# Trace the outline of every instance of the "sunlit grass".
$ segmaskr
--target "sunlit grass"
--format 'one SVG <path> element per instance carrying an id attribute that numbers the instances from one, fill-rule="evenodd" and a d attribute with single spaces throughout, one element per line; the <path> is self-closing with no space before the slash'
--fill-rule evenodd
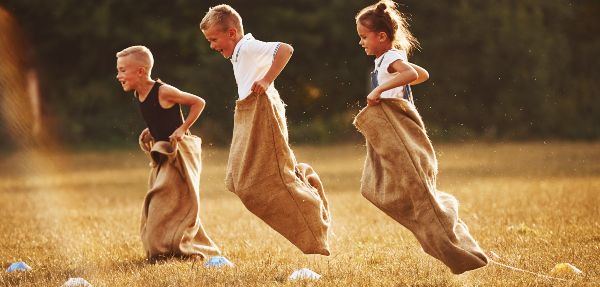
<path id="1" fill-rule="evenodd" d="M 422 252 L 412 234 L 371 205 L 359 192 L 361 170 L 364 158 L 364 148 L 361 144 L 323 147 L 294 147 L 299 160 L 313 165 L 324 182 L 333 215 L 332 257 L 305 256 L 283 238 L 245 209 L 237 197 L 224 189 L 224 177 L 227 149 L 204 149 L 201 198 L 202 220 L 207 232 L 236 267 L 221 269 L 205 269 L 200 262 L 172 260 L 153 265 L 146 262 L 138 232 L 142 201 L 146 190 L 149 163 L 141 151 L 83 152 L 68 155 L 57 153 L 25 153 L 4 155 L 0 165 L 0 260 L 3 270 L 15 261 L 24 261 L 34 269 L 25 273 L 0 273 L 0 286 L 59 286 L 70 277 L 83 277 L 95 286 L 289 286 L 304 285 L 327 286 L 459 286 L 600 285 L 600 143 L 553 143 L 477 144 L 436 145 L 439 162 L 438 189 L 454 194 L 460 200 L 460 215 L 482 247 L 500 255 L 499 262 L 547 275 L 557 263 L 568 262 L 582 270 L 584 275 L 571 282 L 553 281 L 491 265 L 482 269 L 456 276 L 440 263 Z M 289 283 L 286 278 L 295 270 L 303 267 L 309 268 L 324 276 L 318 282 Z"/>

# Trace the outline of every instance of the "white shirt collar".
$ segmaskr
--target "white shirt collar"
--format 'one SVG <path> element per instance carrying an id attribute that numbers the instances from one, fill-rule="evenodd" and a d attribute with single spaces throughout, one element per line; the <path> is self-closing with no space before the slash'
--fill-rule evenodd
<path id="1" fill-rule="evenodd" d="M 251 33 L 247 33 L 243 38 L 239 40 L 235 47 L 232 55 L 230 59 L 232 63 L 234 63 L 238 61 L 239 55 L 240 50 L 242 46 L 245 42 L 254 38 Z"/>

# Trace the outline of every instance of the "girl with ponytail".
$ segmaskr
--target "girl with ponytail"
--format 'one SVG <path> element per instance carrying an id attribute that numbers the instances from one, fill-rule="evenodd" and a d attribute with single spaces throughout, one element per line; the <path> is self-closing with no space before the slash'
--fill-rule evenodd
<path id="1" fill-rule="evenodd" d="M 372 105 L 379 103 L 379 98 L 404 98 L 412 103 L 412 96 L 410 92 L 410 85 L 418 84 L 427 80 L 429 76 L 426 70 L 416 65 L 409 63 L 407 57 L 413 48 L 418 47 L 418 42 L 408 29 L 408 25 L 404 17 L 397 9 L 394 2 L 390 0 L 383 0 L 375 4 L 362 9 L 356 16 L 357 31 L 360 38 L 359 44 L 365 49 L 366 54 L 375 56 L 375 68 L 371 75 L 371 91 L 367 98 L 367 104 Z"/>
<path id="2" fill-rule="evenodd" d="M 466 225 L 458 216 L 458 200 L 450 194 L 437 190 L 436 181 L 438 165 L 434 149 L 426 133 L 424 124 L 414 105 L 409 86 L 428 80 L 428 74 L 424 69 L 408 62 L 407 55 L 419 44 L 409 30 L 405 19 L 391 0 L 383 0 L 360 11 L 356 17 L 357 32 L 360 37 L 360 44 L 365 50 L 366 54 L 375 56 L 375 69 L 372 74 L 372 89 L 367 98 L 368 106 L 361 110 L 354 120 L 354 124 L 365 137 L 367 152 L 361 180 L 361 192 L 363 196 L 388 215 L 411 231 L 416 237 L 424 251 L 444 263 L 453 273 L 458 274 L 486 266 L 489 259 L 471 235 Z"/>

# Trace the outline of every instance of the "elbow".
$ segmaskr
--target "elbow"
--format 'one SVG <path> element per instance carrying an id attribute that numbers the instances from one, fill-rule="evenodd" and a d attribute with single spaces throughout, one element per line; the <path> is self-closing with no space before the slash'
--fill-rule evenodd
<path id="1" fill-rule="evenodd" d="M 425 81 L 429 79 L 429 74 L 425 69 L 423 76 L 422 75 L 422 80 Z"/>
<path id="2" fill-rule="evenodd" d="M 194 106 L 195 106 L 201 111 L 203 110 L 206 104 L 205 100 L 199 97 L 198 97 L 195 103 L 194 102 Z"/>
<path id="3" fill-rule="evenodd" d="M 412 69 L 412 70 L 408 76 L 409 78 L 409 83 L 411 83 L 415 81 L 419 78 L 419 75 L 416 70 Z"/>
<path id="4" fill-rule="evenodd" d="M 294 49 L 291 45 L 286 43 L 282 43 L 280 49 L 284 48 L 283 49 L 284 53 L 291 56 L 293 54 L 294 50 Z"/>

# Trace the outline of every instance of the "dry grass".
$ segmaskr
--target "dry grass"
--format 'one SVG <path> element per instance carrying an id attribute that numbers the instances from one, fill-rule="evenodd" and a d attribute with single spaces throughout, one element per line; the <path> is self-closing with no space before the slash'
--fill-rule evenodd
<path id="1" fill-rule="evenodd" d="M 312 164 L 322 177 L 331 205 L 334 220 L 332 242 L 333 256 L 306 256 L 245 209 L 236 196 L 226 191 L 223 182 L 227 150 L 205 149 L 202 191 L 202 220 L 207 231 L 236 267 L 221 269 L 206 269 L 198 262 L 172 260 L 153 265 L 145 262 L 138 232 L 139 219 L 148 171 L 145 157 L 139 151 L 118 151 L 106 153 L 81 152 L 76 154 L 31 152 L 4 155 L 0 165 L 0 266 L 5 269 L 14 261 L 26 261 L 34 270 L 23 273 L 0 273 L 0 286 L 59 286 L 70 277 L 83 277 L 96 286 L 366 286 L 565 286 L 600 285 L 600 143 L 558 143 L 486 144 L 436 145 L 440 163 L 439 188 L 455 195 L 461 202 L 461 215 L 482 247 L 498 254 L 501 262 L 546 275 L 556 263 L 570 262 L 584 271 L 584 276 L 569 282 L 555 281 L 513 271 L 494 265 L 458 276 L 452 274 L 442 264 L 423 253 L 412 235 L 361 197 L 358 189 L 365 148 L 359 145 L 323 147 L 299 147 L 295 149 L 299 159 Z M 324 276 L 315 282 L 288 282 L 287 277 L 293 270 L 308 267 Z"/>

